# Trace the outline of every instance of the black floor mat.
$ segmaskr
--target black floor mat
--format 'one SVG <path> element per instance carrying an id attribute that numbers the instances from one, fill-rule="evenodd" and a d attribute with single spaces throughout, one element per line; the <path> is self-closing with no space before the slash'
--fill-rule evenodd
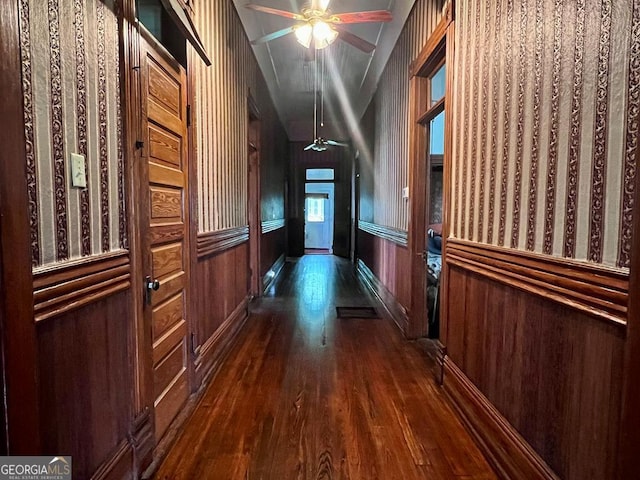
<path id="1" fill-rule="evenodd" d="M 337 315 L 338 318 L 380 318 L 375 308 L 371 307 L 336 307 Z"/>

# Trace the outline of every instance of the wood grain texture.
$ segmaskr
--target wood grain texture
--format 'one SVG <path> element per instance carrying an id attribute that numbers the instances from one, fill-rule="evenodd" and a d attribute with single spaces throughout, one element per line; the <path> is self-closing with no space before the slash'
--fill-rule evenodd
<path id="1" fill-rule="evenodd" d="M 206 233 L 200 233 L 197 237 L 197 246 L 198 258 L 205 257 L 234 247 L 248 241 L 249 237 L 249 228 L 247 226 L 237 228 L 229 229 Z"/>
<path id="2" fill-rule="evenodd" d="M 448 396 L 452 400 L 454 408 L 460 415 L 467 429 L 479 445 L 489 461 L 501 478 L 511 479 L 544 480 L 558 480 L 555 474 L 518 433 L 500 414 L 473 384 L 446 355 L 444 361 L 444 386 Z"/>
<path id="3" fill-rule="evenodd" d="M 223 326 L 230 331 L 234 331 L 244 319 L 237 311 L 246 299 L 249 292 L 248 246 L 246 241 L 235 246 L 199 259 L 193 272 L 195 285 L 199 286 L 194 292 L 194 318 L 197 322 L 194 326 L 195 340 L 194 344 L 196 356 L 196 384 L 200 385 L 207 372 L 211 367 L 217 352 L 212 348 L 212 355 L 203 356 L 202 347 L 213 338 L 219 337 Z M 224 325 L 231 318 L 230 324 Z"/>
<path id="4" fill-rule="evenodd" d="M 0 300 L 4 375 L 5 387 L 4 395 L 7 418 L 3 436 L 10 454 L 34 455 L 40 452 L 40 440 L 37 377 L 37 354 L 36 333 L 33 321 L 33 310 L 31 270 L 32 260 L 26 167 L 27 163 L 22 98 L 19 22 L 18 2 L 1 2 L 0 7 L 0 50 L 3 60 L 0 64 L 0 83 L 3 87 L 3 96 L 0 120 L 0 137 L 3 147 L 3 159 L 0 163 L 0 284 Z"/>
<path id="5" fill-rule="evenodd" d="M 142 275 L 158 283 L 159 288 L 151 289 L 145 286 L 146 305 L 143 311 L 146 323 L 155 335 L 149 348 L 144 351 L 149 374 L 146 392 L 153 399 L 154 431 L 156 443 L 163 437 L 170 424 L 178 415 L 190 392 L 188 373 L 190 362 L 188 347 L 190 338 L 189 279 L 191 263 L 187 256 L 190 251 L 189 234 L 190 218 L 187 107 L 187 71 L 142 27 L 141 53 L 142 97 L 144 145 L 138 174 L 143 184 L 142 203 L 149 205 L 149 213 L 138 219 L 144 241 L 142 248 L 144 255 Z M 167 166 L 166 158 L 156 158 L 155 154 L 167 153 L 155 147 L 156 131 L 175 139 L 179 148 Z M 172 230 L 168 235 L 167 227 Z"/>
<path id="6" fill-rule="evenodd" d="M 128 289 L 130 285 L 130 267 L 127 251 L 93 257 L 88 260 L 80 260 L 39 269 L 34 273 L 33 288 L 34 317 L 36 322 L 46 320 L 66 312 L 100 300 L 106 297 Z"/>
<path id="7" fill-rule="evenodd" d="M 358 236 L 358 257 L 370 269 L 380 282 L 396 299 L 399 304 L 407 311 L 410 307 L 410 278 L 408 274 L 409 270 L 410 256 L 408 249 L 395 243 L 370 234 L 361 230 Z M 402 330 L 406 332 L 406 324 Z"/>
<path id="8" fill-rule="evenodd" d="M 605 322 L 571 308 L 455 266 L 447 266 L 449 282 L 447 337 L 443 340 L 450 358 L 464 374 L 519 433 L 560 478 L 573 479 L 591 478 L 603 479 L 614 478 L 621 403 L 623 352 L 625 333 L 618 325 Z"/>
<path id="9" fill-rule="evenodd" d="M 40 431 L 42 435 L 42 450 L 48 452 L 65 452 L 73 457 L 73 478 L 89 478 L 105 462 L 112 458 L 115 451 L 128 437 L 131 415 L 131 393 L 133 374 L 129 366 L 129 324 L 131 316 L 131 293 L 125 291 L 64 314 L 55 320 L 38 324 L 38 339 L 40 394 Z"/>
<path id="10" fill-rule="evenodd" d="M 304 256 L 298 263 L 287 263 L 273 296 L 264 298 L 253 307 L 250 321 L 164 463 L 154 477 L 158 479 L 301 478 L 386 479 L 457 478 L 496 479 L 428 373 L 428 362 L 417 346 L 406 342 L 393 324 L 381 319 L 336 320 L 335 305 L 363 305 L 371 301 L 356 281 L 349 263 L 335 256 Z"/>
<path id="11" fill-rule="evenodd" d="M 527 291 L 531 293 L 557 302 L 623 327 L 627 321 L 627 306 L 629 295 L 629 285 L 628 274 L 619 270 L 605 267 L 592 263 L 550 258 L 546 256 L 499 247 L 493 247 L 454 239 L 447 241 L 446 260 L 449 264 Z"/>
<path id="12" fill-rule="evenodd" d="M 389 290 L 382 283 L 362 260 L 358 258 L 357 269 L 357 273 L 360 280 L 369 290 L 385 309 L 388 315 L 394 322 L 402 332 L 406 332 L 409 321 L 406 309 L 400 304 Z"/>
<path id="13" fill-rule="evenodd" d="M 286 233 L 286 229 L 277 229 L 261 235 L 261 260 L 260 275 L 263 276 L 271 269 L 281 256 L 285 255 Z"/>

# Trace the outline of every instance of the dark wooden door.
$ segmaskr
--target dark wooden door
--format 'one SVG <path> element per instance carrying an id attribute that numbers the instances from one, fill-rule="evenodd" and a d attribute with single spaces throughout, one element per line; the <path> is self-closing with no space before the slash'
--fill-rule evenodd
<path id="1" fill-rule="evenodd" d="M 142 178 L 144 205 L 141 213 L 144 254 L 145 296 L 145 319 L 151 324 L 152 340 L 152 376 L 156 441 L 161 438 L 188 398 L 188 329 L 187 318 L 188 240 L 187 149 L 186 88 L 187 84 L 185 71 L 161 47 L 142 40 L 142 91 L 144 131 Z"/>

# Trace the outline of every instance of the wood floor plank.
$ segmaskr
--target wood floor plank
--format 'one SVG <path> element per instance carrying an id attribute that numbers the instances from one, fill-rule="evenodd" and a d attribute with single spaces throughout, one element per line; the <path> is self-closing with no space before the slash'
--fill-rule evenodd
<path id="1" fill-rule="evenodd" d="M 270 295 L 255 302 L 249 319 L 230 355 L 212 382 L 178 440 L 155 475 L 156 479 L 200 479 L 329 480 L 496 479 L 495 475 L 451 409 L 432 375 L 434 366 L 416 343 L 405 341 L 395 325 L 384 319 L 337 319 L 335 306 L 377 306 L 359 283 L 349 263 L 334 256 L 309 255 L 296 262 L 286 264 Z"/>

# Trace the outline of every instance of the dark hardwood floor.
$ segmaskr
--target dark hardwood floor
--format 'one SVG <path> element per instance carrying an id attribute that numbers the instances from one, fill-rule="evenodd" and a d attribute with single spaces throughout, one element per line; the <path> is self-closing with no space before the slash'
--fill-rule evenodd
<path id="1" fill-rule="evenodd" d="M 417 344 L 405 340 L 395 325 L 384 319 L 336 319 L 335 306 L 373 306 L 373 301 L 359 284 L 349 262 L 332 256 L 311 255 L 286 265 L 268 295 L 254 303 L 249 320 L 237 343 L 154 478 L 159 479 L 283 480 L 296 479 L 495 479 L 495 475 L 447 403 L 443 393 L 433 380 L 430 361 Z"/>

